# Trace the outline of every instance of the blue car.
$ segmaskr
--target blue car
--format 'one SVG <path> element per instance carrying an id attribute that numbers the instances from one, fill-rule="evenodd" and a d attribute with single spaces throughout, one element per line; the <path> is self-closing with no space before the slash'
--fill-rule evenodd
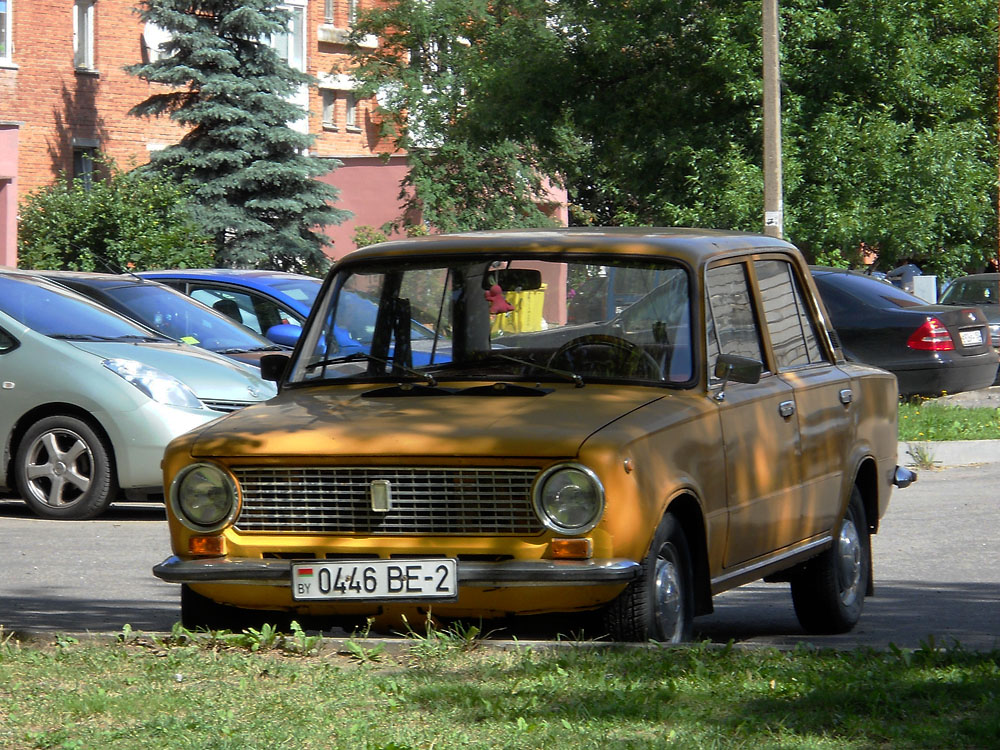
<path id="1" fill-rule="evenodd" d="M 245 269 L 182 269 L 143 272 L 137 275 L 164 283 L 227 315 L 278 344 L 293 347 L 323 283 L 320 279 L 304 275 L 273 271 Z"/>

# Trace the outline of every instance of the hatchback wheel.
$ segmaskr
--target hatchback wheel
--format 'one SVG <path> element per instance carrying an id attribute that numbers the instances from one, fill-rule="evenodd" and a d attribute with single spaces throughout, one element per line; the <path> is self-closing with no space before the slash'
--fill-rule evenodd
<path id="1" fill-rule="evenodd" d="M 22 498 L 37 515 L 51 519 L 86 519 L 95 517 L 107 509 L 118 492 L 111 465 L 111 452 L 101 437 L 85 422 L 69 416 L 54 416 L 42 419 L 30 427 L 24 436 L 17 451 L 15 463 L 15 480 Z"/>

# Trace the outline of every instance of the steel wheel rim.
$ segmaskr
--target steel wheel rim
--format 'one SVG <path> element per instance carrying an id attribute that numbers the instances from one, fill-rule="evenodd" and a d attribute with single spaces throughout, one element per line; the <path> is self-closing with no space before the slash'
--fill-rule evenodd
<path id="1" fill-rule="evenodd" d="M 862 575 L 862 548 L 861 539 L 856 526 L 852 518 L 848 516 L 844 521 L 841 528 L 838 541 L 837 572 L 842 603 L 846 606 L 852 606 L 857 599 Z"/>
<path id="2" fill-rule="evenodd" d="M 670 550 L 666 547 L 656 559 L 653 584 L 654 614 L 659 631 L 665 641 L 673 643 L 680 642 L 683 619 L 683 600 L 681 591 L 680 572 Z"/>
<path id="3" fill-rule="evenodd" d="M 95 462 L 91 448 L 81 436 L 71 430 L 58 429 L 46 432 L 34 440 L 29 447 L 26 464 L 24 470 L 28 488 L 35 499 L 48 506 L 55 508 L 67 507 L 81 500 L 89 490 L 92 483 Z"/>

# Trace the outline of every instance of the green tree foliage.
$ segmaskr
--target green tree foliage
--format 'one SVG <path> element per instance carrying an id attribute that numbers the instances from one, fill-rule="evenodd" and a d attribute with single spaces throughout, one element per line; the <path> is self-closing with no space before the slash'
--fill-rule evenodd
<path id="1" fill-rule="evenodd" d="M 290 16 L 271 0 L 144 0 L 139 11 L 144 22 L 152 22 L 171 34 L 160 58 L 128 69 L 143 80 L 166 85 L 170 89 L 153 94 L 131 111 L 140 117 L 165 115 L 190 129 L 179 143 L 153 154 L 150 166 L 192 186 L 199 220 L 215 238 L 217 265 L 274 268 L 281 270 L 318 271 L 328 265 L 324 249 L 330 242 L 319 228 L 343 221 L 349 214 L 332 206 L 338 195 L 334 188 L 316 179 L 339 164 L 307 155 L 314 137 L 288 126 L 306 114 L 288 99 L 301 87 L 314 83 L 314 78 L 291 68 L 272 47 L 269 40 L 286 32 Z"/>
<path id="2" fill-rule="evenodd" d="M 596 224 L 691 225 L 759 231 L 762 225 L 761 1 L 755 0 L 390 0 L 385 9 L 365 15 L 363 32 L 386 35 L 390 43 L 379 51 L 357 51 L 358 73 L 372 91 L 381 90 L 393 116 L 413 115 L 413 125 L 396 131 L 404 148 L 415 130 L 432 135 L 428 142 L 462 153 L 480 153 L 501 143 L 528 166 L 522 173 L 558 175 L 568 187 L 575 222 Z M 882 269 L 909 259 L 942 276 L 979 266 L 996 250 L 996 8 L 985 0 L 781 0 L 785 233 L 814 260 L 842 265 L 858 263 L 861 244 L 877 249 Z M 440 203 L 469 189 L 468 173 L 439 171 L 424 202 Z M 505 201 L 500 183 L 511 177 L 499 169 L 480 178 L 492 187 L 479 194 Z M 444 64 L 432 52 L 449 51 Z"/>
<path id="3" fill-rule="evenodd" d="M 107 178 L 90 181 L 64 179 L 30 194 L 20 203 L 18 263 L 22 268 L 43 269 L 92 270 L 112 272 L 212 265 L 212 249 L 210 241 L 193 218 L 188 198 L 183 189 L 164 177 L 137 171 L 123 172 L 110 162 L 102 161 Z"/>
<path id="4" fill-rule="evenodd" d="M 539 208 L 547 193 L 531 138 L 489 129 L 489 123 L 467 113 L 470 102 L 467 97 L 478 76 L 489 71 L 481 65 L 479 44 L 498 44 L 509 52 L 510 33 L 500 7 L 485 0 L 402 0 L 359 20 L 353 31 L 356 39 L 375 32 L 383 43 L 364 57 L 361 68 L 351 71 L 365 84 L 362 93 L 378 93 L 386 131 L 409 156 L 409 170 L 400 195 L 404 202 L 403 227 L 415 220 L 443 231 L 541 226 L 551 222 Z"/>

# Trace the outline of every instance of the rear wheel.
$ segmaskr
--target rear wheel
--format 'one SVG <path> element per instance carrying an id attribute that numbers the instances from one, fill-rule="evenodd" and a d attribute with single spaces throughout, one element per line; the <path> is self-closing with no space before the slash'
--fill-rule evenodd
<path id="1" fill-rule="evenodd" d="M 27 430 L 17 450 L 15 465 L 15 479 L 20 495 L 38 516 L 53 519 L 86 519 L 95 517 L 108 508 L 117 493 L 117 487 L 112 466 L 111 450 L 91 426 L 79 419 L 67 416 L 52 416 L 41 419 Z"/>
<path id="2" fill-rule="evenodd" d="M 669 643 L 682 643 L 692 638 L 694 602 L 691 556 L 684 531 L 676 518 L 668 514 L 661 521 L 642 565 L 642 575 L 628 586 L 604 611 L 604 624 L 610 635 L 618 641 L 645 641 L 652 640 Z"/>
<path id="3" fill-rule="evenodd" d="M 855 487 L 832 547 L 803 566 L 802 570 L 792 577 L 791 590 L 795 611 L 800 623 L 807 632 L 818 634 L 831 634 L 849 632 L 860 619 L 864 599 L 870 583 L 871 569 L 870 537 L 864 506 L 859 490 Z"/>

